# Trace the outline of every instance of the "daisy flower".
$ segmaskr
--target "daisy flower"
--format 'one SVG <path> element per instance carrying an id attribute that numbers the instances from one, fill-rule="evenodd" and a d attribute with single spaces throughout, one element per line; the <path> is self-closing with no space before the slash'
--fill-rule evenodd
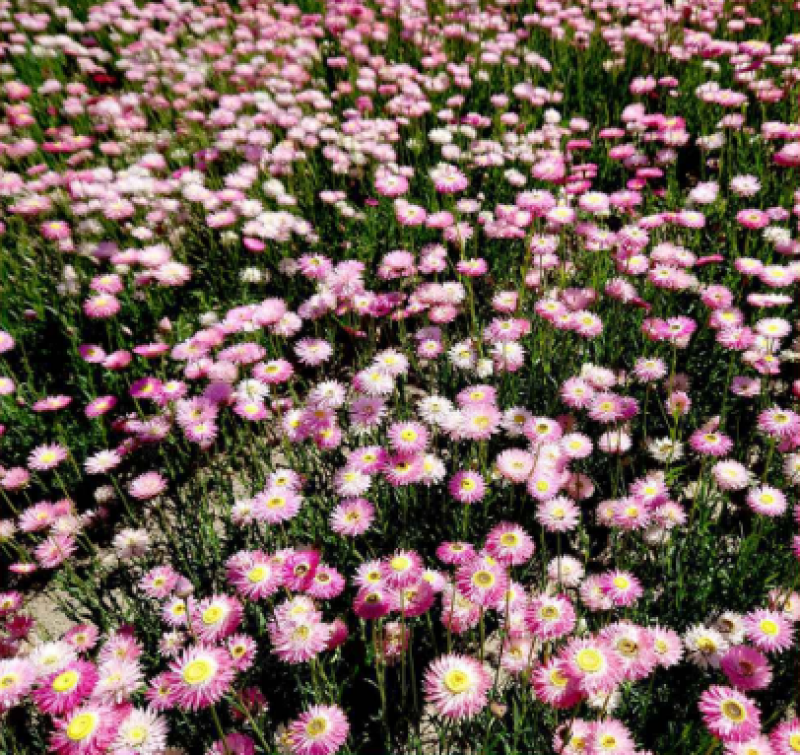
<path id="1" fill-rule="evenodd" d="M 58 444 L 41 445 L 34 449 L 28 457 L 28 467 L 35 471 L 46 471 L 56 467 L 67 458 L 68 454 L 67 450 L 62 446 Z"/>
<path id="2" fill-rule="evenodd" d="M 487 693 L 491 686 L 491 677 L 485 668 L 475 659 L 461 655 L 445 655 L 434 661 L 425 673 L 424 683 L 426 701 L 433 706 L 438 715 L 455 720 L 473 717 L 487 706 Z"/>
<path id="3" fill-rule="evenodd" d="M 800 752 L 800 719 L 795 718 L 780 724 L 773 730 L 769 737 L 770 742 L 775 751 L 775 755 L 795 755 L 795 753 Z"/>
<path id="4" fill-rule="evenodd" d="M 227 693 L 234 678 L 234 669 L 228 653 L 223 649 L 199 645 L 184 651 L 181 657 L 170 665 L 169 683 L 173 690 L 176 704 L 183 709 L 196 710 L 209 707 L 223 698 Z"/>
<path id="5" fill-rule="evenodd" d="M 605 593 L 611 600 L 614 605 L 619 607 L 633 605 L 643 594 L 643 589 L 638 579 L 630 573 L 621 571 L 613 571 L 601 577 L 601 587 Z"/>
<path id="6" fill-rule="evenodd" d="M 537 504 L 535 516 L 538 522 L 549 532 L 567 532 L 573 530 L 578 524 L 580 517 L 580 509 L 571 499 L 565 496 L 558 496 Z"/>
<path id="7" fill-rule="evenodd" d="M 533 598 L 525 613 L 525 624 L 534 637 L 546 640 L 551 640 L 566 636 L 574 629 L 576 622 L 576 615 L 572 604 L 566 596 L 560 595 L 551 597 L 544 594 Z"/>
<path id="8" fill-rule="evenodd" d="M 611 648 L 603 640 L 587 638 L 571 640 L 561 653 L 560 657 L 564 662 L 564 672 L 574 680 L 585 695 L 592 695 L 613 690 L 622 679 L 623 673 L 621 662 Z"/>
<path id="9" fill-rule="evenodd" d="M 744 645 L 740 645 L 732 648 L 725 653 L 721 660 L 720 667 L 730 683 L 739 690 L 746 691 L 764 689 L 768 687 L 772 680 L 772 674 L 767 658 L 758 650 Z"/>
<path id="10" fill-rule="evenodd" d="M 346 742 L 349 732 L 349 724 L 342 710 L 336 706 L 312 706 L 289 725 L 289 747 L 292 755 L 332 755 L 340 749 Z"/>
<path id="11" fill-rule="evenodd" d="M 392 588 L 399 589 L 411 586 L 418 582 L 421 577 L 423 566 L 420 556 L 415 551 L 398 551 L 393 556 L 382 563 L 382 573 L 387 585 Z"/>
<path id="12" fill-rule="evenodd" d="M 683 641 L 688 653 L 688 659 L 701 668 L 718 668 L 722 656 L 729 649 L 729 644 L 722 634 L 715 629 L 696 624 L 688 630 L 684 637 Z"/>
<path id="13" fill-rule="evenodd" d="M 29 660 L 21 658 L 0 659 L 0 711 L 8 710 L 22 701 L 30 691 L 36 679 L 37 671 Z"/>
<path id="14" fill-rule="evenodd" d="M 462 471 L 455 474 L 448 483 L 448 490 L 453 497 L 459 502 L 465 504 L 470 504 L 478 502 L 482 500 L 485 494 L 485 483 L 482 476 L 478 472 L 470 471 Z"/>
<path id="15" fill-rule="evenodd" d="M 53 723 L 55 729 L 50 739 L 51 748 L 59 755 L 93 755 L 104 752 L 112 745 L 117 734 L 120 722 L 121 712 L 106 705 L 91 702 L 71 712 L 65 718 L 54 718 Z"/>
<path id="16" fill-rule="evenodd" d="M 651 629 L 651 634 L 653 642 L 653 648 L 657 663 L 664 668 L 669 668 L 679 663 L 683 655 L 683 645 L 680 636 L 672 630 L 657 626 Z"/>
<path id="17" fill-rule="evenodd" d="M 557 658 L 551 658 L 535 668 L 531 677 L 531 682 L 536 698 L 545 704 L 559 709 L 570 708 L 577 704 L 585 695 L 580 691 L 577 681 L 566 674 L 563 661 Z"/>
<path id="18" fill-rule="evenodd" d="M 207 598 L 195 604 L 191 619 L 192 632 L 202 643 L 217 643 L 235 632 L 241 622 L 243 611 L 241 604 L 234 598 L 224 595 Z"/>
<path id="19" fill-rule="evenodd" d="M 784 494 L 776 488 L 765 486 L 760 487 L 749 490 L 746 500 L 748 505 L 755 513 L 770 517 L 779 517 L 788 509 L 788 503 Z"/>
<path id="20" fill-rule="evenodd" d="M 533 541 L 524 529 L 518 525 L 511 523 L 505 522 L 495 526 L 489 533 L 486 540 L 486 550 L 497 560 L 502 564 L 511 565 L 519 565 L 529 560 L 533 553 L 535 548 Z"/>
<path id="21" fill-rule="evenodd" d="M 428 432 L 423 425 L 413 422 L 393 423 L 389 428 L 387 433 L 389 442 L 396 453 L 402 453 L 415 454 L 424 450 L 428 442 Z"/>
<path id="22" fill-rule="evenodd" d="M 369 529 L 375 517 L 375 508 L 364 498 L 351 498 L 343 501 L 336 506 L 330 516 L 330 525 L 332 530 L 338 534 L 350 537 L 361 535 Z"/>
<path id="23" fill-rule="evenodd" d="M 331 630 L 330 626 L 322 623 L 312 616 L 302 621 L 293 622 L 287 621 L 273 624 L 270 629 L 270 637 L 273 645 L 272 652 L 281 660 L 290 664 L 304 663 L 314 658 L 324 651 L 330 638 Z"/>
<path id="24" fill-rule="evenodd" d="M 85 661 L 76 661 L 65 668 L 43 679 L 32 695 L 33 700 L 39 710 L 57 716 L 67 713 L 75 708 L 90 696 L 98 680 L 98 673 L 93 664 Z"/>
<path id="25" fill-rule="evenodd" d="M 456 573 L 456 584 L 460 593 L 469 601 L 478 606 L 485 607 L 495 605 L 508 588 L 508 577 L 505 569 L 492 559 L 484 558 L 478 558 L 459 567 Z"/>
<path id="26" fill-rule="evenodd" d="M 698 706 L 703 717 L 704 722 L 711 734 L 725 742 L 742 742 L 760 733 L 760 713 L 758 709 L 746 696 L 733 688 L 715 685 L 702 693 Z"/>
<path id="27" fill-rule="evenodd" d="M 144 709 L 133 709 L 120 724 L 111 749 L 115 752 L 122 752 L 131 755 L 157 755 L 166 749 L 167 744 L 168 726 L 164 718 L 152 711 Z"/>
<path id="28" fill-rule="evenodd" d="M 745 616 L 743 621 L 746 637 L 759 649 L 766 652 L 780 653 L 790 648 L 793 643 L 793 626 L 781 612 L 759 609 Z"/>

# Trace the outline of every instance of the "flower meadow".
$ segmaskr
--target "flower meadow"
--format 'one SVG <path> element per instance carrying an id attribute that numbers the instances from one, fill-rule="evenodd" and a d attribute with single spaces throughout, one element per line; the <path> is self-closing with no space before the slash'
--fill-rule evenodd
<path id="1" fill-rule="evenodd" d="M 238 2 L 0 0 L 0 751 L 5 755 L 713 755 L 800 754 L 800 374 L 800 4 L 786 0 L 242 0 Z"/>

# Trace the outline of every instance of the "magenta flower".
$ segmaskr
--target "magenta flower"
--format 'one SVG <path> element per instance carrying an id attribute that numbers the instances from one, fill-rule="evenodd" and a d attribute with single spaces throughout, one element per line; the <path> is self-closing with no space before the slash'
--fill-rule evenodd
<path id="1" fill-rule="evenodd" d="M 334 755 L 345 743 L 349 733 L 349 724 L 343 711 L 337 706 L 321 706 L 317 705 L 311 707 L 289 726 L 290 742 L 290 749 L 293 755 Z"/>
<path id="2" fill-rule="evenodd" d="M 434 661 L 425 673 L 424 680 L 425 698 L 441 716 L 456 720 L 473 717 L 485 708 L 488 702 L 487 694 L 491 686 L 491 677 L 486 669 L 476 660 L 470 657 L 461 655 L 445 655 Z"/>

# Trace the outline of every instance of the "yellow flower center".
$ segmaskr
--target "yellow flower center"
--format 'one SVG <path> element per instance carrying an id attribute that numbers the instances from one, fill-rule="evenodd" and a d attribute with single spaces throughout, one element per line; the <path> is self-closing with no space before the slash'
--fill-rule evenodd
<path id="1" fill-rule="evenodd" d="M 402 572 L 410 568 L 411 564 L 411 560 L 406 556 L 396 556 L 391 560 L 390 565 L 393 570 L 397 572 Z"/>
<path id="2" fill-rule="evenodd" d="M 74 717 L 66 729 L 67 737 L 72 741 L 76 742 L 81 741 L 92 735 L 96 728 L 99 722 L 99 716 L 95 713 L 82 713 Z"/>
<path id="3" fill-rule="evenodd" d="M 630 583 L 628 579 L 622 576 L 617 576 L 619 577 L 614 578 L 613 583 L 618 589 L 624 589 L 628 588 Z"/>
<path id="4" fill-rule="evenodd" d="M 635 655 L 638 649 L 637 643 L 630 639 L 626 638 L 620 641 L 617 645 L 618 650 L 625 656 L 631 656 Z"/>
<path id="5" fill-rule="evenodd" d="M 486 589 L 491 587 L 495 584 L 496 580 L 495 576 L 490 571 L 482 570 L 477 572 L 473 575 L 472 582 L 478 587 Z"/>
<path id="6" fill-rule="evenodd" d="M 697 648 L 703 653 L 711 653 L 715 652 L 717 648 L 716 643 L 712 639 L 708 638 L 700 638 L 697 642 Z"/>
<path id="7" fill-rule="evenodd" d="M 284 507 L 286 503 L 285 497 L 275 496 L 270 498 L 267 502 L 267 507 L 271 509 L 275 509 Z"/>
<path id="8" fill-rule="evenodd" d="M 724 716 L 735 723 L 741 723 L 746 719 L 747 715 L 745 707 L 737 701 L 733 700 L 727 700 L 722 703 L 721 711 Z"/>
<path id="9" fill-rule="evenodd" d="M 9 673 L 0 677 L 0 689 L 7 689 L 13 686 L 19 679 L 19 675 L 14 673 Z"/>
<path id="10" fill-rule="evenodd" d="M 557 668 L 550 672 L 550 683 L 559 688 L 563 688 L 567 686 L 568 680 L 566 676 Z"/>
<path id="11" fill-rule="evenodd" d="M 443 680 L 446 688 L 451 692 L 455 694 L 461 694 L 470 688 L 471 684 L 470 676 L 463 670 L 454 669 L 446 673 Z"/>
<path id="12" fill-rule="evenodd" d="M 202 684 L 208 680 L 214 674 L 214 667 L 211 661 L 201 658 L 190 662 L 184 669 L 182 673 L 182 678 L 185 683 L 194 686 Z"/>
<path id="13" fill-rule="evenodd" d="M 790 749 L 796 752 L 800 752 L 800 733 L 795 733 L 790 736 L 789 741 L 789 745 Z"/>
<path id="14" fill-rule="evenodd" d="M 127 732 L 127 739 L 130 744 L 137 745 L 143 744 L 146 741 L 148 732 L 145 726 L 135 726 Z"/>
<path id="15" fill-rule="evenodd" d="M 475 481 L 470 478 L 464 478 L 460 484 L 461 489 L 467 491 L 471 491 L 475 489 L 476 485 Z"/>
<path id="16" fill-rule="evenodd" d="M 576 656 L 576 663 L 579 669 L 585 672 L 593 673 L 599 671 L 603 664 L 603 660 L 601 655 L 597 650 L 590 648 L 586 648 L 579 651 Z"/>
<path id="17" fill-rule="evenodd" d="M 328 729 L 328 721 L 322 717 L 314 717 L 306 726 L 306 733 L 312 737 L 318 737 L 325 733 Z"/>
<path id="18" fill-rule="evenodd" d="M 769 619 L 763 619 L 759 624 L 760 629 L 765 635 L 770 636 L 776 636 L 779 632 L 779 628 L 778 624 L 774 621 Z"/>
<path id="19" fill-rule="evenodd" d="M 224 610 L 218 606 L 211 606 L 204 611 L 201 618 L 204 625 L 208 626 L 216 624 L 223 618 Z"/>
<path id="20" fill-rule="evenodd" d="M 541 618 L 548 620 L 553 620 L 559 617 L 560 613 L 556 607 L 551 605 L 543 607 L 540 612 Z"/>
<path id="21" fill-rule="evenodd" d="M 512 532 L 508 532 L 503 534 L 500 539 L 500 543 L 505 547 L 513 547 L 519 544 L 519 538 L 517 534 Z"/>
<path id="22" fill-rule="evenodd" d="M 417 434 L 414 430 L 406 429 L 401 434 L 401 439 L 407 442 L 412 442 L 418 438 Z"/>
<path id="23" fill-rule="evenodd" d="M 603 749 L 611 750 L 611 749 L 615 748 L 617 743 L 616 738 L 609 734 L 606 734 L 601 737 L 599 741 L 600 744 Z"/>
<path id="24" fill-rule="evenodd" d="M 79 682 L 79 675 L 72 669 L 61 674 L 55 678 L 52 684 L 52 689 L 57 692 L 67 692 L 73 690 Z"/>
<path id="25" fill-rule="evenodd" d="M 247 574 L 247 578 L 250 583 L 255 584 L 259 583 L 265 580 L 267 576 L 267 571 L 266 566 L 260 565 L 251 569 Z"/>

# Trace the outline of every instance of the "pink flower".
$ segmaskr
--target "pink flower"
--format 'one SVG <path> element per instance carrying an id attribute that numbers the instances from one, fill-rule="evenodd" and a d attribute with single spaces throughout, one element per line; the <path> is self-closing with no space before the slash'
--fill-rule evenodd
<path id="1" fill-rule="evenodd" d="M 394 424 L 389 427 L 388 434 L 389 441 L 394 451 L 398 453 L 416 454 L 424 450 L 428 442 L 428 432 L 422 424 L 414 422 L 403 422 Z"/>
<path id="2" fill-rule="evenodd" d="M 0 659 L 0 704 L 0 711 L 5 711 L 19 704 L 29 693 L 36 679 L 37 674 L 34 665 L 25 658 L 10 658 L 8 659 Z"/>
<path id="3" fill-rule="evenodd" d="M 90 696 L 98 680 L 98 673 L 93 664 L 85 661 L 77 661 L 42 680 L 32 696 L 35 704 L 42 712 L 54 715 L 62 715 L 74 709 Z"/>
<path id="4" fill-rule="evenodd" d="M 564 661 L 564 673 L 575 681 L 579 688 L 585 695 L 606 694 L 613 690 L 623 677 L 623 670 L 620 660 L 609 646 L 606 641 L 591 638 L 581 639 L 577 638 L 569 641 L 559 657 Z"/>
<path id="5" fill-rule="evenodd" d="M 558 709 L 572 708 L 586 696 L 580 690 L 577 681 L 566 674 L 563 661 L 557 658 L 552 658 L 535 667 L 531 679 L 531 683 L 537 699 L 548 705 Z M 582 721 L 576 720 L 570 730 L 571 741 L 580 736 L 583 729 Z M 576 750 L 560 748 L 566 754 L 576 752 Z M 585 733 L 588 734 L 588 726 Z"/>
<path id="6" fill-rule="evenodd" d="M 229 582 L 242 597 L 251 600 L 258 600 L 266 598 L 273 594 L 280 588 L 281 582 L 280 570 L 276 567 L 270 557 L 260 551 L 252 551 L 250 552 L 241 552 L 230 558 L 226 565 L 226 575 Z"/>
<path id="7" fill-rule="evenodd" d="M 173 690 L 176 704 L 183 709 L 196 710 L 213 705 L 223 698 L 227 693 L 234 678 L 234 669 L 228 653 L 224 649 L 199 645 L 183 652 L 182 656 L 171 664 L 168 682 Z"/>
<path id="8" fill-rule="evenodd" d="M 772 673 L 766 657 L 759 651 L 744 645 L 737 645 L 728 650 L 722 657 L 720 661 L 720 668 L 733 686 L 740 690 L 745 691 L 764 689 L 768 687 L 772 680 Z"/>
<path id="9" fill-rule="evenodd" d="M 74 710 L 65 718 L 54 718 L 53 723 L 55 729 L 50 739 L 50 747 L 59 755 L 97 755 L 107 751 L 115 739 L 118 728 L 124 715 L 124 708 L 113 708 L 105 704 L 91 702 Z"/>
<path id="10" fill-rule="evenodd" d="M 448 483 L 448 490 L 453 497 L 459 502 L 465 504 L 470 504 L 481 501 L 485 494 L 485 484 L 482 477 L 478 472 L 468 471 L 463 471 L 455 474 Z"/>
<path id="11" fill-rule="evenodd" d="M 52 469 L 56 467 L 67 458 L 68 454 L 67 450 L 62 446 L 58 444 L 41 445 L 34 449 L 28 457 L 28 465 L 30 469 L 37 471 L 44 471 Z"/>
<path id="12" fill-rule="evenodd" d="M 292 664 L 304 663 L 314 658 L 324 651 L 330 638 L 331 630 L 330 626 L 322 623 L 314 617 L 291 621 L 286 620 L 270 625 L 270 636 L 273 647 L 273 652 L 278 658 L 287 663 Z"/>
<path id="13" fill-rule="evenodd" d="M 749 640 L 759 649 L 766 652 L 780 653 L 790 648 L 793 643 L 793 627 L 783 614 L 772 610 L 759 609 L 745 616 L 744 621 L 745 632 Z"/>
<path id="14" fill-rule="evenodd" d="M 456 584 L 460 593 L 471 603 L 480 607 L 494 606 L 504 596 L 509 584 L 508 576 L 504 568 L 492 559 L 479 557 L 460 566 L 456 573 Z"/>
<path id="15" fill-rule="evenodd" d="M 149 472 L 138 476 L 132 480 L 128 487 L 129 493 L 135 498 L 142 500 L 149 500 L 161 494 L 167 488 L 167 481 L 162 475 L 157 472 Z"/>
<path id="16" fill-rule="evenodd" d="M 535 549 L 533 540 L 521 526 L 511 523 L 505 522 L 495 526 L 488 535 L 486 541 L 486 550 L 502 564 L 511 565 L 520 565 L 529 560 Z"/>
<path id="17" fill-rule="evenodd" d="M 118 313 L 121 307 L 119 300 L 114 296 L 110 294 L 100 294 L 90 298 L 84 302 L 83 310 L 87 317 L 94 319 L 108 319 Z"/>
<path id="18" fill-rule="evenodd" d="M 722 457 L 727 455 L 733 447 L 733 441 L 726 435 L 716 431 L 708 431 L 701 429 L 694 432 L 690 438 L 690 444 L 692 448 L 700 454 L 715 457 Z"/>
<path id="19" fill-rule="evenodd" d="M 602 577 L 600 585 L 604 592 L 611 600 L 614 605 L 619 607 L 633 605 L 643 594 L 643 590 L 638 579 L 630 573 L 621 571 L 612 571 Z"/>
<path id="20" fill-rule="evenodd" d="M 242 606 L 237 599 L 224 595 L 207 598 L 195 604 L 192 612 L 191 623 L 193 634 L 201 643 L 217 643 L 233 634 L 239 627 L 243 614 Z"/>
<path id="21" fill-rule="evenodd" d="M 534 597 L 525 612 L 525 624 L 528 629 L 535 637 L 547 640 L 557 639 L 566 636 L 574 629 L 576 622 L 576 616 L 573 606 L 567 597 L 562 595 L 554 596 L 539 595 Z"/>
<path id="22" fill-rule="evenodd" d="M 423 562 L 419 555 L 415 551 L 402 550 L 396 552 L 393 556 L 382 563 L 382 573 L 388 587 L 400 589 L 416 584 L 422 576 Z"/>
<path id="23" fill-rule="evenodd" d="M 346 499 L 338 504 L 331 514 L 330 521 L 331 529 L 338 534 L 351 537 L 360 535 L 368 530 L 375 518 L 375 509 L 368 501 L 362 498 Z"/>
<path id="24" fill-rule="evenodd" d="M 715 685 L 711 687 L 701 695 L 699 706 L 705 724 L 711 734 L 725 742 L 740 742 L 748 739 L 758 734 L 760 730 L 760 712 L 752 702 L 740 692 L 732 688 Z"/>
<path id="25" fill-rule="evenodd" d="M 334 755 L 345 743 L 349 733 L 349 724 L 342 710 L 337 706 L 321 706 L 317 705 L 311 707 L 289 726 L 290 748 L 293 755 Z"/>
<path id="26" fill-rule="evenodd" d="M 432 705 L 438 714 L 446 718 L 455 719 L 472 718 L 487 706 L 487 693 L 491 686 L 491 677 L 485 668 L 475 659 L 461 655 L 445 655 L 434 661 L 426 671 L 423 683 L 427 702 Z"/>
<path id="27" fill-rule="evenodd" d="M 770 735 L 769 740 L 775 750 L 775 755 L 794 755 L 800 750 L 800 719 L 796 718 L 792 719 L 776 726 Z"/>

